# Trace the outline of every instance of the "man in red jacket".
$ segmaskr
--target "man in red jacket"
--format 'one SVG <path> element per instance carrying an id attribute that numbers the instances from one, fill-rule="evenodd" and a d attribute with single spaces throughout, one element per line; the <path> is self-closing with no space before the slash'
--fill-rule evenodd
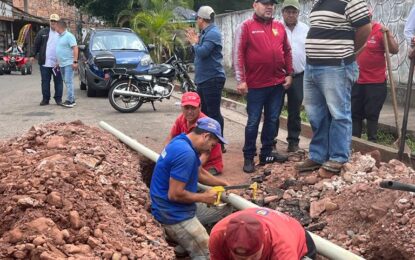
<path id="1" fill-rule="evenodd" d="M 281 22 L 273 19 L 274 7 L 275 0 L 256 0 L 253 4 L 255 13 L 253 17 L 244 21 L 240 26 L 236 33 L 233 60 L 236 78 L 238 82 L 237 91 L 242 94 L 247 94 L 247 107 L 248 119 L 245 131 L 245 143 L 243 148 L 244 158 L 244 163 L 243 170 L 247 173 L 251 173 L 255 171 L 254 162 L 254 157 L 256 153 L 256 140 L 258 133 L 258 128 L 262 113 L 264 110 L 264 119 L 261 137 L 262 146 L 259 157 L 261 166 L 267 163 L 279 162 L 283 162 L 287 160 L 286 156 L 272 152 L 273 144 L 273 138 L 276 132 L 276 123 L 280 116 L 283 91 L 291 86 L 293 71 L 291 49 L 284 26 Z"/>
<path id="2" fill-rule="evenodd" d="M 301 259 L 305 256 L 314 259 L 316 255 L 316 249 L 313 241 L 311 237 L 304 229 L 298 221 L 282 213 L 266 208 L 250 208 L 232 214 L 218 222 L 211 231 L 209 242 L 210 260 L 243 260 L 247 259 L 254 260 L 277 260 L 296 260 Z"/>
<path id="3" fill-rule="evenodd" d="M 207 116 L 201 112 L 201 101 L 200 97 L 197 93 L 193 92 L 187 92 L 183 94 L 181 101 L 182 112 L 177 118 L 174 124 L 171 129 L 169 134 L 165 141 L 164 146 L 168 144 L 173 138 L 183 133 L 187 134 L 191 132 L 196 125 L 197 120 Z M 222 152 L 220 142 L 208 153 L 203 153 L 200 158 L 202 163 L 202 167 L 213 175 L 217 175 L 223 173 L 223 167 Z"/>

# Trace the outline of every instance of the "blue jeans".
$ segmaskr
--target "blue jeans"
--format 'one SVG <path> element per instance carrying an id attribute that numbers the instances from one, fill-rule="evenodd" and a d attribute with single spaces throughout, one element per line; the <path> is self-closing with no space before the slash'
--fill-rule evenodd
<path id="1" fill-rule="evenodd" d="M 284 89 L 281 84 L 276 86 L 261 88 L 249 88 L 247 96 L 247 109 L 248 117 L 247 124 L 245 128 L 245 143 L 243 148 L 244 158 L 247 159 L 253 159 L 256 152 L 256 141 L 258 133 L 258 129 L 261 118 L 262 112 L 264 109 L 264 119 L 261 137 L 262 149 L 261 147 L 260 155 L 267 156 L 271 154 L 273 146 L 273 140 L 276 133 L 276 125 L 280 115 L 281 109 L 282 96 L 284 91 Z"/>
<path id="2" fill-rule="evenodd" d="M 221 100 L 222 92 L 226 79 L 220 77 L 218 78 L 214 78 L 201 83 L 197 85 L 197 91 L 201 99 L 201 111 L 209 117 L 213 118 L 220 124 L 223 136 L 224 126 L 224 120 L 220 110 L 221 104 Z"/>
<path id="3" fill-rule="evenodd" d="M 349 158 L 352 130 L 351 107 L 351 89 L 358 76 L 358 68 L 356 62 L 346 65 L 342 62 L 341 66 L 315 66 L 307 64 L 304 77 L 304 104 L 312 128 L 313 134 L 309 150 L 309 156 L 311 160 L 322 164 L 328 160 L 332 160 L 342 163 L 347 162 Z"/>
<path id="4" fill-rule="evenodd" d="M 42 100 L 47 101 L 49 101 L 51 96 L 50 91 L 50 82 L 52 77 L 53 77 L 55 93 L 54 94 L 54 98 L 56 102 L 61 102 L 62 100 L 63 88 L 63 84 L 61 74 L 59 73 L 55 76 L 52 72 L 52 68 L 50 67 L 45 67 L 41 65 L 40 66 L 41 81 L 42 95 Z"/>
<path id="5" fill-rule="evenodd" d="M 67 100 L 71 102 L 75 102 L 74 89 L 73 81 L 74 73 L 72 66 L 73 65 L 70 65 L 59 68 L 61 69 L 61 71 L 62 75 L 64 83 L 65 83 L 67 91 Z"/>

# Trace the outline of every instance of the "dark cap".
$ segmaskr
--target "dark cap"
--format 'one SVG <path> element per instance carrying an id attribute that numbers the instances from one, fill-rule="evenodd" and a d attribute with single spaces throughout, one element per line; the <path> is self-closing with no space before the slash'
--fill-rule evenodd
<path id="1" fill-rule="evenodd" d="M 249 256 L 253 255 L 259 251 L 264 243 L 265 237 L 265 233 L 263 225 L 254 217 L 251 215 L 246 213 L 244 214 L 240 214 L 231 219 L 228 224 L 226 231 L 225 244 L 234 254 L 241 256 Z"/>
<path id="2" fill-rule="evenodd" d="M 277 0 L 256 0 L 253 2 L 258 2 L 263 4 L 274 3 L 272 4 L 277 4 Z"/>

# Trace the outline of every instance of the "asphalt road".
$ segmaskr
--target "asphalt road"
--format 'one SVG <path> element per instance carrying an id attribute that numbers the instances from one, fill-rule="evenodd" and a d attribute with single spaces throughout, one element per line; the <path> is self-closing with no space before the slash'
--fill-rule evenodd
<path id="1" fill-rule="evenodd" d="M 6 139 L 23 134 L 29 130 L 31 126 L 51 122 L 68 122 L 76 120 L 80 120 L 87 125 L 98 126 L 99 121 L 104 121 L 142 143 L 159 152 L 162 146 L 162 144 L 174 121 L 180 112 L 179 100 L 173 97 L 169 100 L 165 99 L 161 102 L 156 102 L 155 104 L 157 111 L 153 111 L 151 103 L 143 104 L 141 108 L 133 113 L 121 113 L 112 108 L 107 97 L 103 97 L 90 98 L 86 96 L 86 91 L 80 90 L 77 75 L 75 77 L 75 93 L 77 105 L 73 108 L 66 108 L 55 104 L 53 98 L 48 106 L 40 106 L 39 104 L 42 98 L 41 93 L 39 68 L 37 64 L 33 66 L 33 74 L 23 76 L 19 73 L 13 71 L 11 75 L 0 75 L 0 139 Z M 244 128 L 241 124 L 226 120 L 225 123 L 225 135 L 232 145 L 229 148 L 242 157 L 241 149 L 244 133 Z M 54 91 L 52 82 L 51 91 L 53 96 Z M 64 90 L 64 101 L 66 94 Z"/>

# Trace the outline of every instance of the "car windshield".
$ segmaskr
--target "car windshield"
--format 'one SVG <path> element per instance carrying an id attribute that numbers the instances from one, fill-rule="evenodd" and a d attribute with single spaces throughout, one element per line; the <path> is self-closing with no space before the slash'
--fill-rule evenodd
<path id="1" fill-rule="evenodd" d="M 93 37 L 92 44 L 92 51 L 107 50 L 109 51 L 114 50 L 125 50 L 144 51 L 146 50 L 143 42 L 134 33 L 118 32 L 110 31 L 112 32 L 106 32 L 98 33 Z"/>

